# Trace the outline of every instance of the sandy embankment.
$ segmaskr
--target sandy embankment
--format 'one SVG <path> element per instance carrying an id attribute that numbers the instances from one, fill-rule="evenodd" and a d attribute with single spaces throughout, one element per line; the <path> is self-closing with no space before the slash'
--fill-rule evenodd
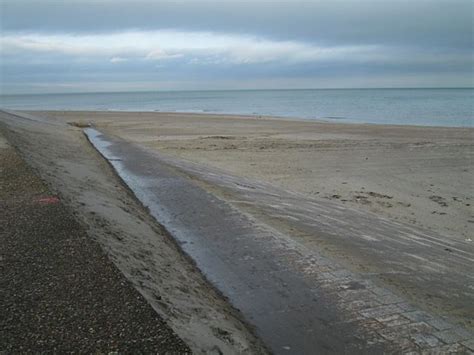
<path id="1" fill-rule="evenodd" d="M 73 211 L 75 217 L 87 231 L 88 236 L 98 241 L 116 266 L 174 331 L 195 353 L 266 353 L 260 343 L 240 320 L 240 316 L 207 282 L 189 259 L 183 255 L 172 239 L 129 192 L 107 163 L 88 142 L 81 129 L 66 124 L 56 124 L 48 119 L 41 122 L 31 119 L 14 116 L 1 112 L 0 117 L 0 128 L 11 144 L 15 146 L 27 163 L 37 171 L 53 192 L 61 197 L 61 201 Z"/>
<path id="2" fill-rule="evenodd" d="M 129 353 L 139 352 L 148 353 L 170 353 L 191 354 L 190 350 L 165 323 L 110 260 L 99 245 L 87 235 L 85 229 L 76 221 L 71 212 L 46 186 L 3 137 L 0 124 L 0 269 L 0 283 L 1 287 L 0 308 L 2 312 L 0 319 L 0 346 L 2 353 L 108 353 L 112 352 Z"/>
<path id="3" fill-rule="evenodd" d="M 245 117 L 184 114 L 96 112 L 49 112 L 48 114 L 65 121 L 92 122 L 107 132 L 181 158 L 222 169 L 233 174 L 270 182 L 278 186 L 318 198 L 337 200 L 348 206 L 370 211 L 386 217 L 435 231 L 447 237 L 467 240 L 472 238 L 474 186 L 472 175 L 474 167 L 474 128 L 448 128 L 339 124 L 277 119 L 261 119 Z"/>

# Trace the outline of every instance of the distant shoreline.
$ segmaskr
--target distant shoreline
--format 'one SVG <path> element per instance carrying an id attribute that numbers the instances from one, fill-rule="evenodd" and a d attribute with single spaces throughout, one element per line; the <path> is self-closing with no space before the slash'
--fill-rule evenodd
<path id="1" fill-rule="evenodd" d="M 209 91 L 139 92 L 65 94 L 52 94 L 21 96 L 0 96 L 0 106 L 14 110 L 106 111 L 135 112 L 191 113 L 236 116 L 275 117 L 294 120 L 312 120 L 337 122 L 421 126 L 450 127 L 474 127 L 474 89 L 437 89 L 374 89 L 258 90 Z"/>
<path id="2" fill-rule="evenodd" d="M 354 88 L 282 88 L 272 89 L 268 88 L 256 89 L 213 89 L 197 90 L 199 89 L 191 90 L 150 90 L 128 91 L 104 91 L 60 92 L 36 93 L 24 93 L 0 94 L 0 97 L 17 96 L 36 96 L 59 95 L 78 95 L 101 94 L 116 94 L 139 93 L 165 93 L 188 92 L 230 92 L 253 91 L 309 91 L 338 90 L 342 91 L 347 90 L 474 90 L 474 87 L 398 87 L 400 88 L 392 87 Z"/>

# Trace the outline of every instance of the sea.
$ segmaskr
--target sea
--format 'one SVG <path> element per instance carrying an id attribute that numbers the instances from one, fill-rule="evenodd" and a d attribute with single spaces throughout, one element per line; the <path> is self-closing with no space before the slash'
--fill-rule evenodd
<path id="1" fill-rule="evenodd" d="M 272 116 L 296 119 L 310 119 L 339 122 L 358 123 L 416 125 L 454 127 L 474 127 L 474 88 L 463 88 L 441 89 L 305 89 L 283 90 L 231 90 L 209 91 L 161 91 L 139 92 L 87 93 L 16 95 L 0 95 L 0 107 L 5 109 L 44 110 L 84 110 L 184 112 L 223 114 L 238 114 Z"/>

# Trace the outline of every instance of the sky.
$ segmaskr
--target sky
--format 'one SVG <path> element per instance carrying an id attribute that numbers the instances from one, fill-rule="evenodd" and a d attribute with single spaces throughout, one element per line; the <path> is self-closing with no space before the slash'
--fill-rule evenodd
<path id="1" fill-rule="evenodd" d="M 0 0 L 0 94 L 119 91 L 265 89 L 308 88 L 435 87 L 473 87 L 473 0 L 284 0 L 280 1 L 260 0 L 247 1 L 229 0 L 212 1 L 192 0 L 159 1 L 143 0 L 126 1 L 118 0 Z"/>

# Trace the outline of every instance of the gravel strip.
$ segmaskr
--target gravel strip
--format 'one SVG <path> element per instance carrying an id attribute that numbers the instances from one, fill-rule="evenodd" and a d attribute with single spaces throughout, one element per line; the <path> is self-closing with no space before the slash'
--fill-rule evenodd
<path id="1" fill-rule="evenodd" d="M 190 353 L 189 348 L 164 322 L 108 259 L 98 244 L 87 236 L 86 232 L 56 196 L 51 195 L 47 188 L 11 147 L 3 143 L 0 147 L 0 313 L 0 352 L 54 352 L 85 353 L 114 351 L 140 353 Z"/>

